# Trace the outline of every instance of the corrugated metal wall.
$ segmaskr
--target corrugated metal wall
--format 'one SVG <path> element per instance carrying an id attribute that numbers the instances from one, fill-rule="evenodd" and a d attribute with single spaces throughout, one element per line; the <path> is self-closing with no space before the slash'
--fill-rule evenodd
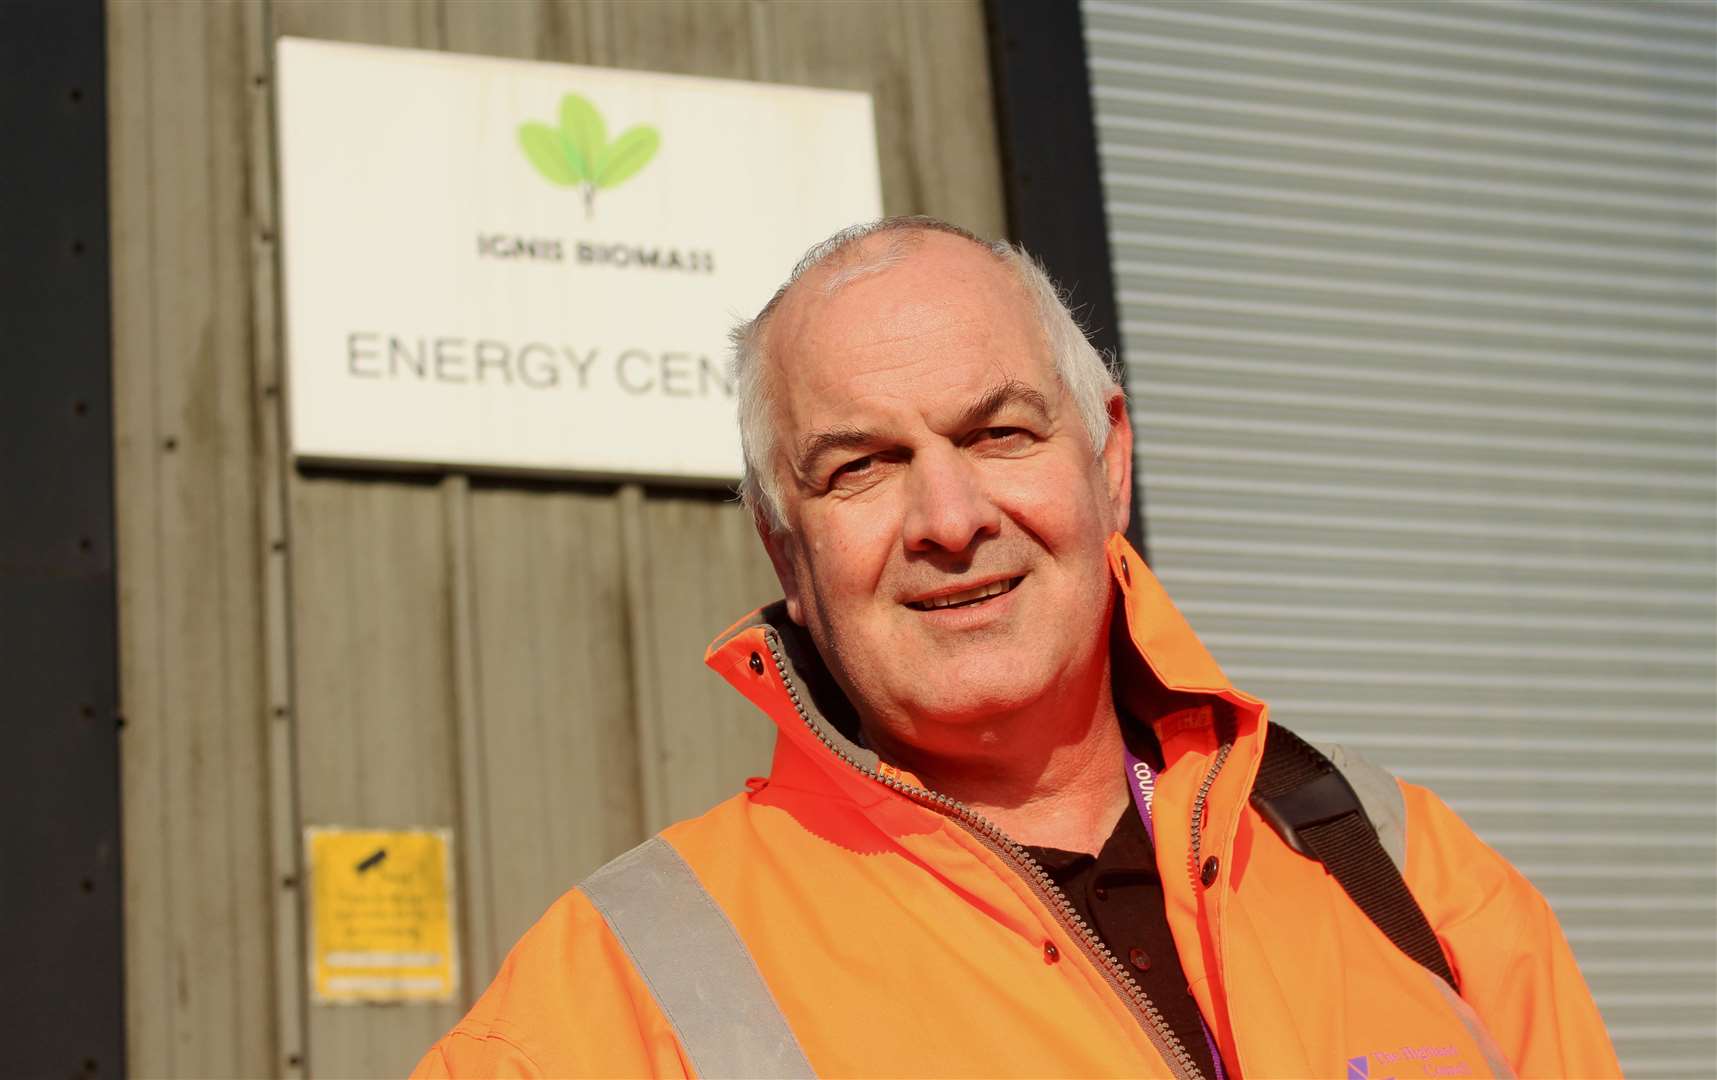
<path id="1" fill-rule="evenodd" d="M 1540 886 L 1560 914 L 1631 1076 L 1710 1075 L 1717 1057 L 1717 395 L 1713 211 L 1717 203 L 1717 11 L 1708 3 L 1416 2 L 1086 3 L 1087 38 L 1152 553 L 1162 578 L 1238 684 L 1273 701 L 1276 717 L 1306 733 L 1341 740 L 1441 793 Z"/>
<path id="2" fill-rule="evenodd" d="M 272 132 L 272 40 L 288 35 L 863 90 L 874 94 L 886 211 L 933 213 L 993 236 L 1004 227 L 981 7 L 976 3 L 764 3 L 753 0 L 564 3 L 545 0 L 255 0 L 109 2 L 116 462 L 121 605 L 128 1038 L 137 1076 L 401 1075 L 464 1006 L 310 1006 L 305 1000 L 299 849 L 303 825 L 453 828 L 466 1001 L 481 989 L 525 926 L 586 872 L 669 821 L 703 810 L 767 767 L 773 729 L 700 664 L 708 639 L 779 590 L 742 513 L 718 494 L 608 486 L 301 473 L 284 459 L 280 429 L 275 153 Z"/>

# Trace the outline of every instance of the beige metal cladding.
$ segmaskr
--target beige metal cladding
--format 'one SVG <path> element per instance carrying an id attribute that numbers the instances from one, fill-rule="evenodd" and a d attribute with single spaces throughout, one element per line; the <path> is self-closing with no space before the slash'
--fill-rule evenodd
<path id="1" fill-rule="evenodd" d="M 715 496 L 671 490 L 300 473 L 284 457 L 280 414 L 271 41 L 287 35 L 865 90 L 875 96 L 886 211 L 932 213 L 996 236 L 1004 226 L 980 3 L 755 3 L 744 0 L 588 3 L 464 0 L 204 3 L 108 3 L 118 508 L 121 576 L 128 1032 L 131 1071 L 140 1076 L 400 1075 L 463 1006 L 313 1007 L 306 998 L 299 857 L 303 825 L 453 829 L 464 1003 L 485 983 L 514 938 L 564 889 L 662 824 L 706 807 L 767 767 L 772 732 L 700 664 L 704 643 L 743 611 L 777 595 L 773 578 L 737 508 Z"/>
<path id="2" fill-rule="evenodd" d="M 1232 677 L 1298 730 L 1344 743 L 1439 791 L 1543 890 L 1559 914 L 1631 1076 L 1706 1075 L 1717 1060 L 1717 700 L 1714 575 L 1717 570 L 1717 415 L 1713 251 L 1717 190 L 1717 9 L 1708 3 L 1437 2 L 1087 3 L 1084 11 L 1151 546 L 1159 574 Z"/>

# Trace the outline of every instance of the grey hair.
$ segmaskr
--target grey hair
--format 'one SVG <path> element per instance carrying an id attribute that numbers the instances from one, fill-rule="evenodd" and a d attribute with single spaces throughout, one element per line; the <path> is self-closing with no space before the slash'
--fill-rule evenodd
<path id="1" fill-rule="evenodd" d="M 981 247 L 1009 269 L 1031 298 L 1054 362 L 1054 369 L 1077 410 L 1095 453 L 1100 453 L 1109 432 L 1108 399 L 1120 385 L 1106 360 L 1090 343 L 1060 291 L 1035 258 L 1016 244 L 985 241 L 963 228 L 926 216 L 901 216 L 845 228 L 809 249 L 757 317 L 739 323 L 729 335 L 733 346 L 731 371 L 736 389 L 744 471 L 739 490 L 741 500 L 754 516 L 776 533 L 787 531 L 778 473 L 773 466 L 776 438 L 772 392 L 764 350 L 768 322 L 787 294 L 810 271 L 832 262 L 832 271 L 818 288 L 829 295 L 856 279 L 883 271 L 903 261 L 928 233 L 948 233 Z M 878 252 L 860 253 L 861 242 L 874 237 L 886 237 L 889 243 Z"/>

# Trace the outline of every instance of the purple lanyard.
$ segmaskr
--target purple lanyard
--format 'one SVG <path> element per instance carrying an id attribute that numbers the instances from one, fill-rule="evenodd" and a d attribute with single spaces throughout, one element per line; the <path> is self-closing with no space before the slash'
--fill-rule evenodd
<path id="1" fill-rule="evenodd" d="M 1137 810 L 1153 847 L 1153 856 L 1156 848 L 1153 814 L 1153 805 L 1156 775 L 1151 766 L 1124 747 L 1123 753 L 1126 764 L 1128 786 Z M 1200 1022 L 1215 1071 L 1215 1080 L 1226 1080 L 1224 1064 L 1208 1025 L 1201 1015 Z"/>

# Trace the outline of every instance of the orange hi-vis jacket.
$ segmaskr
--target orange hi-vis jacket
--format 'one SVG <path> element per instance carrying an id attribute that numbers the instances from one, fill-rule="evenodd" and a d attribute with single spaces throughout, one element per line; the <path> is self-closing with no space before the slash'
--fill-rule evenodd
<path id="1" fill-rule="evenodd" d="M 828 714 L 841 708 L 810 644 L 773 606 L 732 627 L 711 647 L 706 661 L 779 725 L 769 781 L 661 834 L 732 925 L 813 1071 L 826 1076 L 1189 1076 L 1196 1068 L 1168 1043 L 1122 969 L 1073 917 L 1053 884 L 998 830 L 841 735 Z M 1619 1066 L 1596 1008 L 1557 922 L 1540 894 L 1429 791 L 1401 783 L 1406 819 L 1405 877 L 1445 949 L 1461 989 L 1460 997 L 1389 941 L 1319 864 L 1292 851 L 1247 802 L 1268 729 L 1263 703 L 1233 689 L 1135 552 L 1117 535 L 1108 547 L 1126 621 L 1114 651 L 1118 699 L 1173 703 L 1150 713 L 1165 759 L 1154 799 L 1155 837 L 1169 923 L 1193 994 L 1232 1077 L 1272 1077 L 1619 1076 Z M 473 1010 L 418 1063 L 420 1076 L 693 1076 L 692 1056 L 586 890 L 572 889 L 519 942 Z"/>

